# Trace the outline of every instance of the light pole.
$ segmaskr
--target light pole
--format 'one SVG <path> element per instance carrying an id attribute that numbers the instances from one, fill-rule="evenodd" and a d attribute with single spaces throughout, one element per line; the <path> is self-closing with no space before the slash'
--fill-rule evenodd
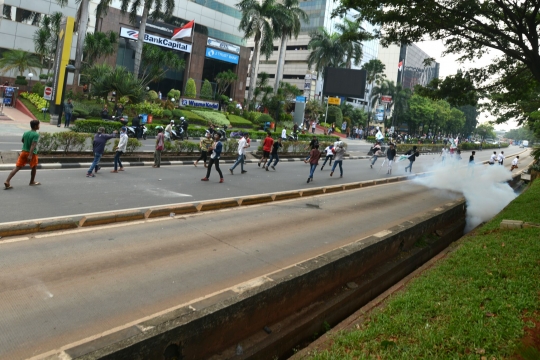
<path id="1" fill-rule="evenodd" d="M 31 82 L 34 75 L 32 72 L 28 74 L 29 79 L 30 77 L 29 90 L 31 90 L 32 86 L 31 87 Z"/>

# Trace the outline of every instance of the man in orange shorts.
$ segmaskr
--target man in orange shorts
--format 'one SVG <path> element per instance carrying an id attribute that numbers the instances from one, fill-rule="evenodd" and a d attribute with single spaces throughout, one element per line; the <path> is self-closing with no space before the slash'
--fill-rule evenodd
<path id="1" fill-rule="evenodd" d="M 5 190 L 12 189 L 10 182 L 14 175 L 27 164 L 29 164 L 31 168 L 31 177 L 29 185 L 32 186 L 40 185 L 40 183 L 35 181 L 38 162 L 37 149 L 37 145 L 39 138 L 39 134 L 38 132 L 40 124 L 39 120 L 33 120 L 30 122 L 31 130 L 24 133 L 22 139 L 23 146 L 15 167 L 9 175 L 4 183 L 5 187 Z"/>

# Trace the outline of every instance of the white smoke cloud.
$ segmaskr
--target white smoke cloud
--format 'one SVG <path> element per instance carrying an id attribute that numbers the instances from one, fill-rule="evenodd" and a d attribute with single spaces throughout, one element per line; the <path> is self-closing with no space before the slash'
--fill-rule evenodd
<path id="1" fill-rule="evenodd" d="M 467 232 L 473 229 L 480 224 L 491 219 L 516 197 L 516 195 L 513 190 L 506 182 L 512 178 L 509 170 L 503 166 L 497 165 L 483 165 L 465 166 L 465 159 L 458 161 L 450 158 L 444 163 L 439 164 L 430 169 L 431 175 L 424 178 L 415 179 L 414 182 L 430 188 L 459 192 L 463 194 L 467 203 L 467 225 L 465 231 Z"/>

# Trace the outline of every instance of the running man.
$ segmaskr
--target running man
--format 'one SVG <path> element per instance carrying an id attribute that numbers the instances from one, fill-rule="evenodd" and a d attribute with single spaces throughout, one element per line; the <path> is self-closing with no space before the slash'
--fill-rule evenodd
<path id="1" fill-rule="evenodd" d="M 390 175 L 391 175 L 392 167 L 392 165 L 396 156 L 396 150 L 393 143 L 392 143 L 388 146 L 390 146 L 389 150 L 387 150 L 387 158 L 388 162 L 387 169 L 388 167 L 387 174 Z"/>
<path id="2" fill-rule="evenodd" d="M 215 163 L 215 168 L 218 173 L 220 177 L 220 183 L 224 183 L 224 178 L 219 166 L 219 161 L 223 146 L 220 140 L 221 134 L 216 132 L 214 135 L 215 142 L 208 150 L 212 152 L 211 154 L 209 163 L 207 171 L 206 177 L 202 178 L 201 181 L 209 181 L 209 179 L 212 167 Z"/>
<path id="3" fill-rule="evenodd" d="M 229 169 L 231 175 L 234 175 L 234 170 L 239 163 L 241 166 L 241 173 L 243 174 L 248 172 L 244 170 L 245 150 L 248 146 L 247 141 L 243 133 L 241 138 L 238 142 L 238 156 L 236 161 L 233 166 Z"/>
<path id="4" fill-rule="evenodd" d="M 313 175 L 318 165 L 318 162 L 320 158 L 321 154 L 319 150 L 318 151 L 319 146 L 317 143 L 315 146 L 310 152 L 308 160 L 310 164 L 310 174 L 307 180 L 307 184 L 308 183 L 313 180 Z"/>
<path id="5" fill-rule="evenodd" d="M 494 165 L 498 158 L 496 151 L 494 151 L 489 160 L 489 162 L 488 160 L 490 166 L 493 165 Z"/>
<path id="6" fill-rule="evenodd" d="M 104 134 L 105 130 L 105 127 L 100 127 L 97 133 L 94 138 L 93 145 L 94 160 L 93 161 L 87 172 L 86 177 L 95 177 L 93 172 L 97 173 L 100 169 L 99 162 L 105 150 L 106 144 L 108 140 L 114 138 L 116 135 L 117 131 L 115 130 L 112 135 Z"/>
<path id="7" fill-rule="evenodd" d="M 343 176 L 343 166 L 342 168 L 344 153 L 345 155 L 345 151 L 343 147 L 343 143 L 340 141 L 333 149 L 335 156 L 334 164 L 331 171 L 330 175 L 332 178 L 335 169 L 338 165 L 339 166 L 340 172 L 340 178 L 344 177 Z"/>
<path id="8" fill-rule="evenodd" d="M 406 173 L 408 168 L 410 173 L 412 173 L 412 166 L 415 160 L 420 154 L 417 150 L 417 146 L 413 146 L 413 149 L 408 151 L 405 155 L 409 155 L 408 158 L 410 162 L 409 167 L 408 165 L 405 169 L 405 171 Z"/>
<path id="9" fill-rule="evenodd" d="M 335 145 L 329 145 L 324 149 L 326 153 L 326 157 L 321 167 L 321 171 L 322 171 L 327 162 L 328 160 L 329 162 L 329 166 L 333 165 L 332 164 L 332 160 L 334 155 L 334 149 Z"/>
<path id="10" fill-rule="evenodd" d="M 127 129 L 126 127 L 122 127 L 121 129 L 120 138 L 118 145 L 115 150 L 116 150 L 115 156 L 114 159 L 114 170 L 111 171 L 111 173 L 118 173 L 118 171 L 124 171 L 124 169 L 121 161 L 120 158 L 126 150 L 127 148 L 128 138 L 127 133 Z"/>
<path id="11" fill-rule="evenodd" d="M 34 186 L 41 185 L 41 183 L 35 181 L 38 163 L 37 148 L 39 137 L 38 131 L 40 127 L 40 120 L 32 120 L 30 122 L 31 130 L 24 133 L 22 137 L 22 150 L 17 161 L 16 166 L 11 172 L 4 183 L 5 190 L 12 189 L 10 182 L 17 172 L 21 170 L 26 164 L 29 164 L 31 168 L 31 177 L 29 185 Z"/>
<path id="12" fill-rule="evenodd" d="M 513 170 L 518 168 L 519 156 L 516 156 L 516 158 L 512 160 L 512 164 L 511 169 L 510 171 L 514 171 Z"/>
<path id="13" fill-rule="evenodd" d="M 267 132 L 267 136 L 264 140 L 263 145 L 263 155 L 258 164 L 259 168 L 261 165 L 262 162 L 264 168 L 264 163 L 269 159 L 270 155 L 270 151 L 272 150 L 272 146 L 274 142 L 270 132 Z"/>
<path id="14" fill-rule="evenodd" d="M 502 167 L 505 158 L 504 153 L 504 151 L 501 151 L 500 154 L 499 154 L 497 159 L 500 166 L 501 165 Z"/>
<path id="15" fill-rule="evenodd" d="M 282 140 L 283 139 L 279 138 L 273 144 L 272 151 L 269 159 L 267 164 L 266 165 L 266 171 L 269 171 L 269 167 L 272 161 L 273 159 L 275 163 L 271 166 L 273 170 L 276 170 L 275 167 L 279 161 L 279 157 L 278 152 L 279 150 L 282 146 Z"/>
<path id="16" fill-rule="evenodd" d="M 370 167 L 373 168 L 373 166 L 377 160 L 379 156 L 383 156 L 383 155 L 379 141 L 377 141 L 375 145 L 374 145 L 372 149 L 373 155 L 371 159 L 371 162 Z"/>
<path id="17" fill-rule="evenodd" d="M 308 145 L 306 150 L 310 150 L 310 151 L 314 149 L 316 145 L 317 147 L 319 146 L 319 142 L 316 136 L 317 135 L 313 135 L 313 137 L 309 144 Z M 308 155 L 305 159 L 304 162 L 307 163 L 310 156 L 309 153 Z"/>

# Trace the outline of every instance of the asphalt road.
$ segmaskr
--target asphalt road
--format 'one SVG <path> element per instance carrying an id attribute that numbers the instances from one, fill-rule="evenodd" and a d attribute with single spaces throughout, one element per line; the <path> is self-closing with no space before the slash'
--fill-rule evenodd
<path id="1" fill-rule="evenodd" d="M 386 166 L 381 169 L 382 159 L 379 159 L 372 170 L 367 160 L 344 160 L 344 177 L 340 178 L 337 169 L 333 177 L 329 176 L 330 168 L 327 164 L 324 171 L 316 170 L 313 183 L 305 184 L 309 174 L 309 165 L 299 162 L 283 162 L 278 164 L 277 171 L 266 171 L 254 164 L 246 165 L 247 173 L 241 176 L 239 166 L 235 170 L 235 175 L 230 175 L 229 170 L 230 164 L 222 164 L 221 168 L 225 178 L 225 183 L 219 184 L 219 177 L 213 168 L 209 182 L 200 182 L 207 172 L 203 166 L 166 166 L 156 169 L 149 167 L 127 167 L 126 171 L 114 174 L 105 169 L 94 178 L 85 178 L 85 169 L 39 170 L 36 179 L 43 184 L 37 187 L 28 187 L 29 171 L 21 171 L 11 181 L 13 189 L 0 192 L 0 203 L 10 205 L 0 207 L 0 223 L 14 221 L 115 210 L 233 197 L 330 185 L 381 178 L 386 176 Z M 440 155 L 423 155 L 418 158 L 413 167 L 413 172 L 429 171 L 433 165 L 441 161 Z M 394 165 L 392 175 L 405 175 L 404 168 L 408 165 L 408 161 L 403 161 Z M 491 151 L 477 152 L 476 161 L 488 160 Z M 461 161 L 465 167 L 468 160 L 469 153 L 464 153 Z M 506 151 L 508 156 L 521 150 L 515 147 Z M 4 171 L 0 175 L 7 178 L 8 172 Z M 511 159 L 507 159 L 506 164 L 510 164 Z"/>
<path id="2" fill-rule="evenodd" d="M 456 199 L 458 195 L 438 190 L 434 191 L 411 183 L 397 183 L 347 192 L 184 217 L 158 219 L 150 222 L 123 224 L 63 233 L 39 235 L 32 239 L 13 242 L 0 242 L 0 359 L 17 360 L 45 353 L 114 328 L 121 328 L 137 320 L 294 264 L 388 228 Z M 205 184 L 201 187 L 215 196 L 244 189 L 263 191 L 280 175 L 260 171 L 257 179 L 267 178 L 263 185 L 250 187 L 253 178 L 246 177 L 233 187 Z M 81 192 L 99 198 L 106 203 L 114 202 L 112 195 L 100 193 L 97 185 L 83 185 L 90 190 Z M 60 184 L 53 188 L 66 193 L 56 204 L 60 205 L 74 196 Z M 30 196 L 37 205 L 42 201 L 39 193 L 32 192 Z M 294 173 L 284 185 L 289 186 L 297 180 Z M 305 177 L 306 168 L 300 167 L 299 181 Z M 137 180 L 149 175 L 143 169 Z M 196 180 L 200 171 L 193 169 L 195 175 L 188 175 Z M 126 194 L 115 194 L 114 199 L 124 198 Z M 184 173 L 176 168 L 170 172 Z M 45 193 L 45 186 L 38 191 Z"/>

